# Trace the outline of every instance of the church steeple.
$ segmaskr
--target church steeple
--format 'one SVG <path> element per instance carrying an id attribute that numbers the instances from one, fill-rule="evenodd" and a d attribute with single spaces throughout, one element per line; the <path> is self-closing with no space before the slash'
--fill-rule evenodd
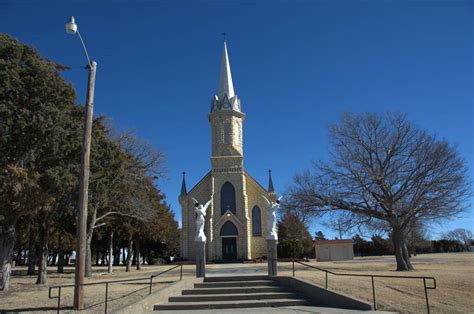
<path id="1" fill-rule="evenodd" d="M 240 100 L 235 93 L 233 83 L 226 40 L 224 40 L 220 68 L 218 88 L 217 93 L 211 103 L 211 111 L 208 118 L 211 125 L 212 153 L 211 160 L 213 172 L 243 172 L 243 142 L 242 138 L 243 130 L 243 121 L 246 115 L 241 112 Z"/>
<path id="2" fill-rule="evenodd" d="M 221 110 L 233 110 L 239 112 L 241 111 L 240 100 L 235 94 L 230 65 L 227 47 L 227 42 L 225 38 L 224 42 L 222 55 L 220 69 L 220 73 L 217 93 L 214 97 L 211 103 L 211 113 Z"/>
<path id="3" fill-rule="evenodd" d="M 222 100 L 226 94 L 229 99 L 235 96 L 230 65 L 227 48 L 226 40 L 224 40 L 224 44 L 221 61 L 221 65 L 219 81 L 217 96 Z"/>

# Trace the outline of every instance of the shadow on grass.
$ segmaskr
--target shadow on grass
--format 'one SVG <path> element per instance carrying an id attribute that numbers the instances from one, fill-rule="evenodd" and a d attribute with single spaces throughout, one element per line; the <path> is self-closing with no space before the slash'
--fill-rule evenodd
<path id="1" fill-rule="evenodd" d="M 129 297 L 141 291 L 148 291 L 149 289 L 149 284 L 147 283 L 128 283 L 126 284 L 133 285 L 146 285 L 146 287 L 140 288 L 124 294 L 122 294 L 113 298 L 108 298 L 107 303 L 109 304 L 114 301 L 125 298 Z M 105 306 L 105 299 L 104 301 L 98 302 L 90 305 L 85 308 L 85 310 L 90 310 L 95 307 L 103 305 Z M 173 281 L 164 281 L 160 282 L 154 282 L 153 285 L 154 286 L 158 284 L 170 284 L 175 282 Z M 146 293 L 145 295 L 141 296 L 141 298 L 145 298 L 150 294 Z M 123 305 L 119 307 L 123 307 L 125 305 Z"/>
<path id="2" fill-rule="evenodd" d="M 27 274 L 27 270 L 23 269 L 12 269 L 11 274 L 12 276 L 23 277 L 31 277 L 33 278 L 37 276 L 37 270 L 35 270 L 35 274 L 33 275 L 29 275 Z M 65 269 L 62 273 L 58 273 L 55 271 L 48 270 L 48 277 L 61 277 L 68 274 L 74 274 L 74 269 Z"/>
<path id="3" fill-rule="evenodd" d="M 50 307 L 35 307 L 23 308 L 7 309 L 9 310 L 0 309 L 0 313 L 2 314 L 11 313 L 30 312 L 35 311 L 56 311 L 57 309 L 57 307 L 52 307 L 48 306 Z M 73 307 L 71 306 L 63 306 L 59 309 L 64 310 L 73 310 Z"/>

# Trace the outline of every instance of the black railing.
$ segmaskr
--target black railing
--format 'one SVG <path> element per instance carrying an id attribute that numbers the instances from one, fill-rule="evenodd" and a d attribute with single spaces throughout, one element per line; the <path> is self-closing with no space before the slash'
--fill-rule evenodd
<path id="1" fill-rule="evenodd" d="M 183 272 L 183 265 L 176 265 L 171 268 L 156 274 L 154 274 L 148 277 L 134 278 L 130 279 L 105 281 L 85 283 L 81 286 L 88 286 L 105 284 L 105 313 L 107 313 L 108 307 L 108 292 L 109 284 L 130 282 L 144 280 L 149 280 L 149 294 L 153 293 L 152 292 L 152 287 L 154 278 L 180 267 L 180 280 L 182 280 Z M 49 287 L 48 295 L 49 299 L 57 299 L 57 313 L 59 314 L 60 312 L 61 296 L 61 292 L 62 288 L 67 288 L 76 286 L 73 284 L 69 284 L 67 285 L 57 285 Z M 56 296 L 52 296 L 51 293 L 53 289 L 58 289 L 58 293 Z"/>
<path id="2" fill-rule="evenodd" d="M 391 278 L 412 279 L 416 279 L 423 280 L 424 289 L 426 305 L 427 313 L 429 314 L 430 310 L 427 289 L 436 289 L 436 280 L 434 277 L 416 276 L 409 276 L 387 275 L 379 275 L 359 274 L 341 273 L 337 273 L 324 269 L 314 266 L 297 261 L 293 260 L 292 268 L 293 272 L 293 278 L 295 275 L 295 263 L 311 268 L 321 271 L 325 272 L 325 288 L 328 289 L 328 274 L 339 276 L 369 277 L 371 278 L 373 303 L 374 309 L 376 311 L 375 283 L 373 278 Z M 433 280 L 433 286 L 426 286 L 426 280 Z"/>

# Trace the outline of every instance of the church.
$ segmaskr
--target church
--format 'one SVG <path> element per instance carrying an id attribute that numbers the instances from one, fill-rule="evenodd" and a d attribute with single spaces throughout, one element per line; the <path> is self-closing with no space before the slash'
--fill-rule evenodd
<path id="1" fill-rule="evenodd" d="M 217 95 L 213 97 L 208 118 L 211 130 L 211 170 L 191 189 L 187 191 L 184 173 L 179 201 L 182 211 L 182 224 L 180 244 L 181 257 L 190 260 L 195 259 L 195 206 L 193 198 L 201 204 L 211 201 L 206 213 L 204 231 L 207 238 L 206 249 L 207 260 L 247 260 L 267 256 L 266 239 L 267 204 L 264 197 L 270 200 L 276 200 L 270 170 L 269 175 L 268 190 L 261 185 L 244 170 L 243 137 L 243 124 L 245 116 L 241 109 L 240 100 L 234 91 L 226 41 L 224 41 Z"/>

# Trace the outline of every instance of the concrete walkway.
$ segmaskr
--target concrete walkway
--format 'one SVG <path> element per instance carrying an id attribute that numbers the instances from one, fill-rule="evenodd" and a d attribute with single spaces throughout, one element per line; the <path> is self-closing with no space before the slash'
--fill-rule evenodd
<path id="1" fill-rule="evenodd" d="M 327 313 L 331 314 L 360 313 L 369 313 L 386 314 L 395 313 L 397 312 L 375 311 L 368 311 L 352 310 L 329 308 L 324 307 L 306 306 L 292 306 L 288 307 L 280 307 L 258 308 L 232 309 L 203 310 L 181 311 L 157 311 L 154 313 L 161 314 L 194 314 L 217 313 L 242 313 L 275 314 L 273 313 L 282 314 L 292 314 L 296 313 L 300 314 L 309 313 Z"/>
<path id="2" fill-rule="evenodd" d="M 206 277 L 235 276 L 242 276 L 263 275 L 267 275 L 266 267 L 260 266 L 255 266 L 254 264 L 231 263 L 227 264 L 218 264 L 206 265 Z"/>

